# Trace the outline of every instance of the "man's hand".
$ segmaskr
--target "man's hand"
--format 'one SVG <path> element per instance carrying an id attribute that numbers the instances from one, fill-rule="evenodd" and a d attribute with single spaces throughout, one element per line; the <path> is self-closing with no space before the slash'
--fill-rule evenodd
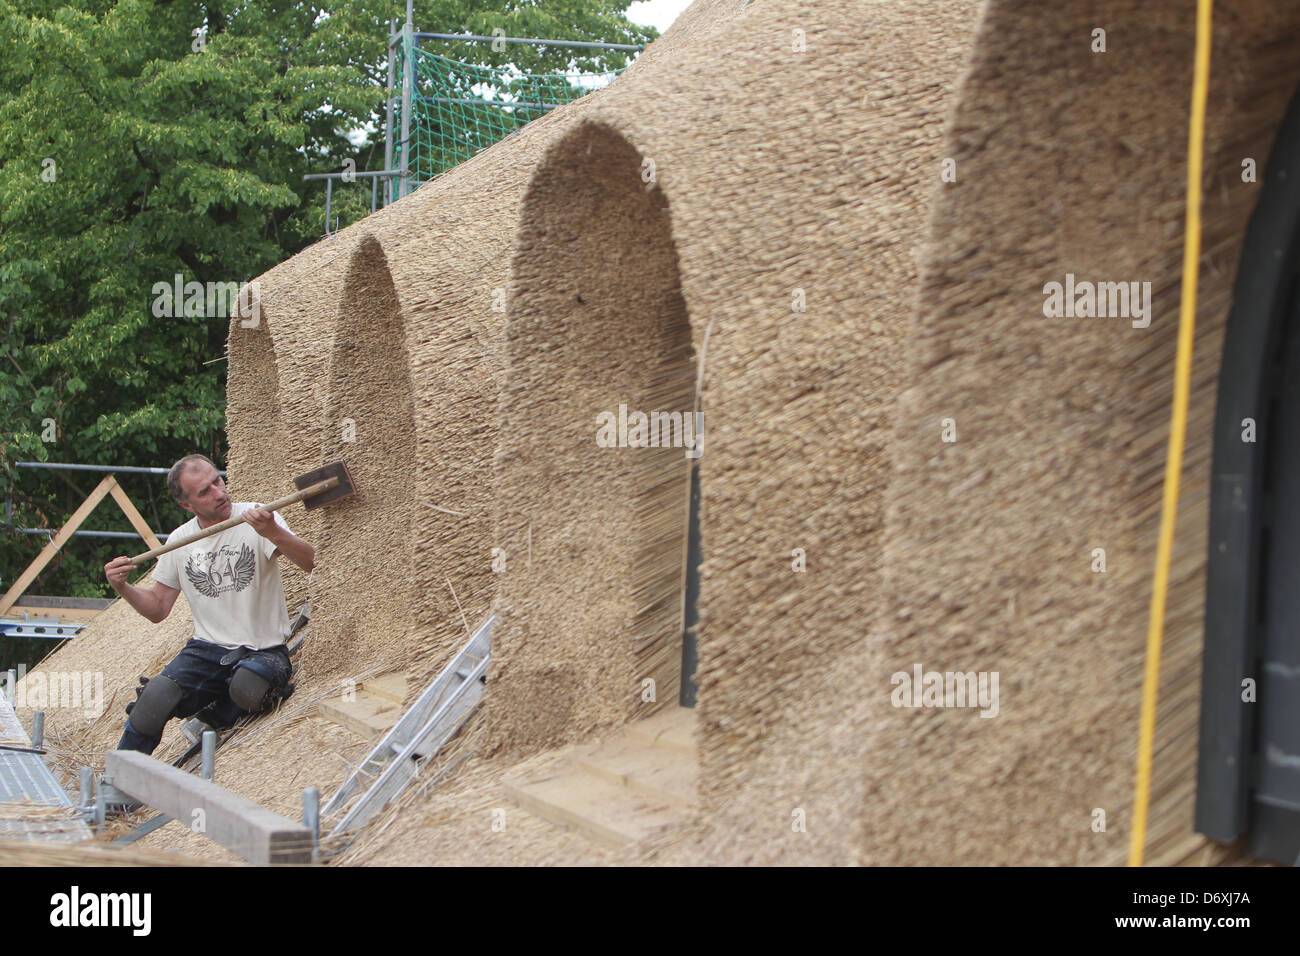
<path id="1" fill-rule="evenodd" d="M 262 536 L 274 541 L 278 536 L 276 532 L 282 530 L 275 521 L 273 512 L 261 507 L 255 507 L 245 511 L 242 516 L 245 522 L 252 526 L 257 533 Z"/>
<path id="2" fill-rule="evenodd" d="M 261 507 L 254 507 L 244 512 L 242 517 L 255 531 L 275 544 L 278 550 L 303 570 L 310 573 L 314 567 L 314 548 L 306 542 L 275 522 L 273 513 Z"/>
<path id="3" fill-rule="evenodd" d="M 118 556 L 104 566 L 106 577 L 112 587 L 118 592 L 125 583 L 134 567 L 131 562 L 131 558 L 127 556 Z"/>
<path id="4" fill-rule="evenodd" d="M 130 556 L 118 556 L 104 566 L 107 579 L 116 592 L 120 595 L 142 615 L 154 623 L 159 623 L 168 616 L 180 591 L 156 582 L 151 590 L 147 591 L 127 582 L 127 578 L 133 569 Z"/>

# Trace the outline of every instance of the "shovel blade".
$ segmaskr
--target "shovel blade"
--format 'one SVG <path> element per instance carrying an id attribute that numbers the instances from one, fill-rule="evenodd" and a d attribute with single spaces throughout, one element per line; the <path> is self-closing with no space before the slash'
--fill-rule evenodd
<path id="1" fill-rule="evenodd" d="M 304 509 L 311 510 L 350 495 L 356 490 L 348 472 L 345 462 L 339 460 L 292 479 L 299 490 L 330 478 L 337 478 L 340 482 L 332 488 L 303 500 Z"/>

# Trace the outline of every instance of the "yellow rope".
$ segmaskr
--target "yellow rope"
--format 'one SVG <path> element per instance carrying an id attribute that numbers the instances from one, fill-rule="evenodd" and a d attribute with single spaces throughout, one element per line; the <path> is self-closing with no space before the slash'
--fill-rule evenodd
<path id="1" fill-rule="evenodd" d="M 1197 268 L 1200 252 L 1200 217 L 1203 138 L 1209 78 L 1212 0 L 1198 0 L 1195 60 L 1188 147 L 1187 198 L 1180 312 L 1171 430 L 1166 463 L 1162 512 L 1148 631 L 1134 802 L 1134 816 L 1129 855 L 1129 866 L 1143 866 L 1159 673 L 1170 562 L 1176 521 L 1191 376 L 1197 285 Z"/>

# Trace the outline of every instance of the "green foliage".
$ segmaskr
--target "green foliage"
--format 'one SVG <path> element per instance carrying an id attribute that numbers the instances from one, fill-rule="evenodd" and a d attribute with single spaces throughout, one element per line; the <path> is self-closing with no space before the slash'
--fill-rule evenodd
<path id="1" fill-rule="evenodd" d="M 0 492 L 12 495 L 14 526 L 58 528 L 97 483 L 99 474 L 14 470 L 14 460 L 161 466 L 196 450 L 223 464 L 226 317 L 158 317 L 153 309 L 157 282 L 246 282 L 318 239 L 323 229 L 324 187 L 301 179 L 306 172 L 381 169 L 388 19 L 404 19 L 404 3 L 366 0 L 314 3 L 263 0 L 248 5 L 178 0 L 0 0 L 0 302 Z M 415 23 L 426 32 L 504 34 L 645 43 L 655 31 L 630 24 L 622 13 L 629 0 L 426 0 L 415 3 Z M 77 538 L 31 588 L 32 593 L 109 594 L 101 569 L 110 556 L 139 547 Z M 156 478 L 120 479 L 152 525 L 166 531 L 185 520 Z M 0 537 L 0 592 L 18 576 L 45 541 L 3 530 Z M 575 58 L 560 49 L 511 46 L 507 58 L 524 71 L 572 70 Z M 368 211 L 370 188 L 356 184 L 335 188 L 334 208 L 345 224 Z M 114 504 L 104 503 L 85 525 L 93 530 L 130 530 Z M 602 70 L 626 66 L 627 56 L 602 54 L 581 58 L 575 68 Z M 448 55 L 493 55 L 486 44 L 448 45 Z"/>

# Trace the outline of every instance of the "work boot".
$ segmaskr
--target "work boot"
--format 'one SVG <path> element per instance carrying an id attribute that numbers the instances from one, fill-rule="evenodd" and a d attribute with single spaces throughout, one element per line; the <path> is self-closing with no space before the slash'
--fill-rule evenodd
<path id="1" fill-rule="evenodd" d="M 98 791 L 104 798 L 106 814 L 114 815 L 123 815 L 140 809 L 143 804 L 120 791 L 101 777 L 98 783 Z"/>
<path id="2" fill-rule="evenodd" d="M 203 733 L 210 730 L 217 730 L 213 726 L 197 717 L 192 717 L 182 723 L 181 728 L 184 735 L 191 744 L 201 744 Z"/>

